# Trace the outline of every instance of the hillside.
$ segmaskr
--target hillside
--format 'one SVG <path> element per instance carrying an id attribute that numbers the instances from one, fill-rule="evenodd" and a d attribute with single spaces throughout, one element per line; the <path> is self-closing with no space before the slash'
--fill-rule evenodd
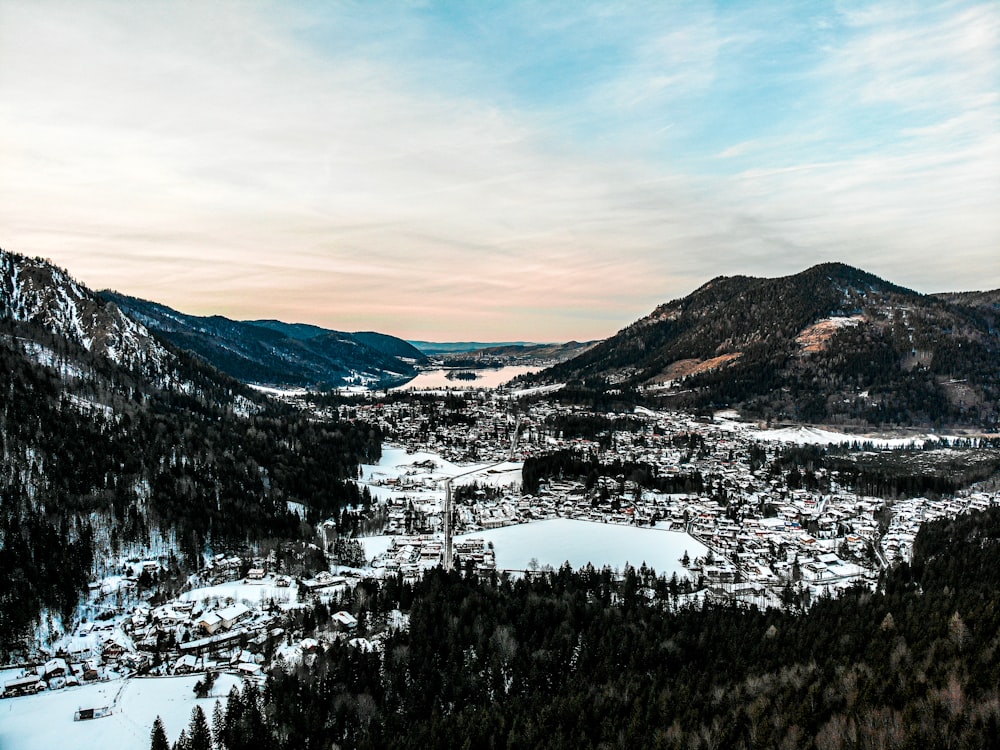
<path id="1" fill-rule="evenodd" d="M 636 388 L 665 405 L 704 408 L 736 407 L 759 417 L 866 424 L 958 424 L 995 425 L 1000 417 L 1000 337 L 988 311 L 902 288 L 866 272 L 840 264 L 822 264 L 792 276 L 770 279 L 739 276 L 715 278 L 684 298 L 663 305 L 584 354 L 537 375 L 534 380 L 580 380 L 617 389 Z"/>
<path id="2" fill-rule="evenodd" d="M 1000 289 L 988 291 L 954 292 L 936 293 L 933 296 L 948 302 L 967 307 L 973 308 L 993 316 L 994 325 L 1000 318 Z"/>
<path id="3" fill-rule="evenodd" d="M 0 546 L 0 658 L 40 647 L 37 626 L 71 614 L 98 561 L 98 573 L 120 555 L 169 551 L 179 569 L 197 567 L 205 548 L 234 549 L 252 540 L 313 538 L 310 525 L 365 501 L 354 482 L 358 464 L 380 455 L 381 433 L 363 423 L 325 422 L 264 397 L 185 352 L 152 337 L 146 328 L 51 264 L 0 250 Z"/>
<path id="4" fill-rule="evenodd" d="M 161 304 L 131 297 L 110 291 L 102 291 L 100 297 L 113 303 L 130 317 L 177 346 L 195 354 L 222 371 L 243 382 L 264 385 L 306 387 L 322 389 L 354 385 L 387 386 L 406 382 L 416 374 L 415 363 L 423 360 L 422 354 L 403 341 L 383 334 L 367 333 L 355 335 L 304 324 L 289 324 L 272 320 L 241 322 L 218 316 L 204 317 L 184 314 Z"/>
<path id="5" fill-rule="evenodd" d="M 445 366 L 471 368 L 510 365 L 543 366 L 568 360 L 586 351 L 596 345 L 596 341 L 582 343 L 573 341 L 562 344 L 513 344 L 488 347 L 467 352 L 450 353 L 439 356 Z"/>
<path id="6" fill-rule="evenodd" d="M 822 597 L 806 610 L 790 585 L 782 609 L 720 603 L 692 604 L 683 581 L 628 567 L 616 578 L 608 568 L 561 569 L 516 579 L 452 574 L 436 569 L 414 582 L 392 576 L 364 583 L 366 615 L 376 622 L 407 612 L 408 627 L 389 631 L 379 648 L 361 650 L 336 639 L 294 670 L 282 665 L 271 670 L 265 691 L 250 687 L 228 701 L 222 726 L 228 747 L 483 748 L 817 748 L 997 748 L 1000 724 L 996 655 L 1000 610 L 996 606 L 1000 512 L 995 509 L 927 524 L 917 535 L 912 563 L 886 571 L 883 590 L 850 589 L 837 598 Z"/>
<path id="7" fill-rule="evenodd" d="M 427 356 L 443 356 L 477 351 L 490 348 L 512 346 L 533 346 L 532 342 L 434 342 L 411 340 L 409 343 Z"/>

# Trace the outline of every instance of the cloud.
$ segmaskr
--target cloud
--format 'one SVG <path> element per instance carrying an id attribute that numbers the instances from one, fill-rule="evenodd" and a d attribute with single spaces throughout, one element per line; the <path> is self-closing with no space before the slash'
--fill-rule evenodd
<path id="1" fill-rule="evenodd" d="M 774 24 L 775 6 L 733 13 L 700 8 L 643 15 L 626 6 L 588 5 L 571 14 L 547 4 L 517 3 L 486 7 L 434 3 L 381 14 L 367 4 L 103 3 L 12 2 L 0 5 L 0 224 L 5 248 L 52 257 L 86 282 L 156 299 L 186 311 L 306 321 L 342 328 L 376 328 L 417 338 L 580 339 L 607 335 L 663 302 L 723 273 L 792 273 L 821 260 L 847 260 L 905 284 L 929 290 L 1000 282 L 997 254 L 998 94 L 996 5 L 946 5 L 915 15 L 889 5 Z M 819 39 L 804 59 L 793 41 L 804 27 Z M 737 94 L 755 79 L 774 101 Z"/>

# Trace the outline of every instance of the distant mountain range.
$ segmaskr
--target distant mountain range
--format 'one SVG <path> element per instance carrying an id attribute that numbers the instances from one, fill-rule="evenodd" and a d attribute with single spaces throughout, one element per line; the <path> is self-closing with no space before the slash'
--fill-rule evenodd
<path id="1" fill-rule="evenodd" d="M 535 346 L 533 342 L 435 342 L 412 340 L 409 343 L 427 356 L 434 356 L 465 353 L 498 347 L 517 346 Z"/>
<path id="2" fill-rule="evenodd" d="M 295 386 L 321 389 L 346 386 L 385 387 L 404 383 L 416 375 L 416 365 L 427 361 L 422 353 L 401 339 L 375 332 L 345 333 L 306 324 L 290 324 L 274 320 L 236 321 L 220 316 L 203 317 L 184 314 L 158 303 L 134 298 L 110 291 L 103 291 L 98 294 L 145 327 L 177 346 L 192 352 L 222 371 L 243 382 L 284 387 Z"/>
<path id="3" fill-rule="evenodd" d="M 503 365 L 526 366 L 545 366 L 568 360 L 581 354 L 596 345 L 598 341 L 582 342 L 571 341 L 563 344 L 499 344 L 468 351 L 457 351 L 438 355 L 438 359 L 447 367 L 483 368 Z"/>
<path id="4" fill-rule="evenodd" d="M 923 295 L 843 264 L 829 263 L 783 278 L 717 277 L 684 298 L 667 303 L 581 355 L 528 378 L 535 381 L 579 381 L 597 389 L 635 389 L 667 406 L 707 409 L 737 407 L 759 417 L 866 424 L 965 424 L 995 426 L 1000 418 L 1000 348 L 998 292 Z"/>

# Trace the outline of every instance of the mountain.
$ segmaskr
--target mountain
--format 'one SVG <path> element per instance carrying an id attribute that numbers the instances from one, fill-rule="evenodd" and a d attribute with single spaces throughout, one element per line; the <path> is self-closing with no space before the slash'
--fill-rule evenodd
<path id="1" fill-rule="evenodd" d="M 203 317 L 184 314 L 161 304 L 124 295 L 111 291 L 102 291 L 100 297 L 111 302 L 133 319 L 177 346 L 194 353 L 220 370 L 243 382 L 264 385 L 310 387 L 322 389 L 352 385 L 387 386 L 404 383 L 416 375 L 415 363 L 424 361 L 422 355 L 403 341 L 387 335 L 374 333 L 350 334 L 305 324 L 290 324 L 272 320 L 241 322 L 218 316 Z"/>
<path id="2" fill-rule="evenodd" d="M 906 289 L 858 269 L 830 262 L 783 278 L 717 277 L 686 297 L 659 306 L 656 310 L 580 356 L 539 373 L 532 379 L 552 382 L 578 380 L 617 389 L 634 388 L 666 405 L 711 409 L 734 406 L 759 417 L 866 424 L 958 424 L 995 425 L 1000 417 L 1000 344 L 994 315 L 979 308 Z"/>
<path id="3" fill-rule="evenodd" d="M 414 340 L 408 342 L 427 356 L 435 356 L 471 352 L 490 348 L 512 346 L 531 346 L 535 344 L 528 342 L 431 342 Z"/>
<path id="4" fill-rule="evenodd" d="M 379 429 L 359 421 L 339 422 L 335 414 L 324 419 L 261 395 L 187 352 L 156 338 L 147 328 L 49 262 L 0 250 L 0 659 L 26 655 L 48 638 L 50 625 L 71 618 L 94 570 L 103 576 L 120 557 L 161 554 L 179 578 L 199 566 L 205 550 L 239 549 L 248 542 L 313 540 L 313 524 L 366 502 L 354 481 L 360 463 L 378 459 L 382 438 Z"/>
<path id="5" fill-rule="evenodd" d="M 325 335 L 334 334 L 353 340 L 385 355 L 416 363 L 422 363 L 426 361 L 425 355 L 408 342 L 393 336 L 377 332 L 361 332 L 345 333 L 333 331 L 309 324 L 291 324 L 275 320 L 254 320 L 247 323 L 278 331 L 292 338 L 305 341 Z"/>
<path id="6" fill-rule="evenodd" d="M 164 372 L 172 362 L 172 356 L 153 338 L 143 326 L 122 313 L 116 305 L 106 304 L 76 282 L 64 271 L 39 258 L 28 258 L 0 250 L 0 317 L 17 322 L 34 324 L 74 342 L 95 355 L 106 357 L 114 363 L 130 369 L 145 368 L 148 374 Z"/>
<path id="7" fill-rule="evenodd" d="M 491 346 L 466 352 L 448 353 L 439 355 L 444 366 L 474 368 L 512 365 L 533 366 L 543 366 L 567 360 L 579 355 L 596 345 L 597 341 L 583 342 L 572 341 L 562 344 L 515 344 Z"/>

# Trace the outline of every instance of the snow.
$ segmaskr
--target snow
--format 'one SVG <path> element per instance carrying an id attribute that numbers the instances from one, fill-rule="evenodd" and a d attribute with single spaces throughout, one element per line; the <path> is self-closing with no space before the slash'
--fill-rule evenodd
<path id="1" fill-rule="evenodd" d="M 361 543 L 366 560 L 370 561 L 374 558 L 384 554 L 388 549 L 393 539 L 397 538 L 393 535 L 376 535 L 378 536 L 360 537 L 356 540 Z"/>
<path id="2" fill-rule="evenodd" d="M 276 397 L 292 398 L 305 396 L 309 393 L 308 389 L 298 387 L 284 388 L 273 387 L 250 383 L 248 387 L 259 392 Z"/>
<path id="3" fill-rule="evenodd" d="M 423 451 L 408 453 L 405 449 L 385 444 L 382 449 L 382 456 L 378 463 L 362 465 L 361 483 L 367 487 L 374 498 L 381 500 L 405 497 L 416 503 L 432 503 L 440 505 L 444 497 L 443 481 L 450 478 L 461 479 L 455 484 L 470 484 L 474 482 L 501 488 L 520 484 L 522 463 L 518 462 L 490 463 L 480 463 L 464 465 L 455 464 L 434 453 Z"/>
<path id="4" fill-rule="evenodd" d="M 398 479 L 441 481 L 447 478 L 460 477 L 467 478 L 469 482 L 475 481 L 494 484 L 500 479 L 504 479 L 516 474 L 518 482 L 523 464 L 520 462 L 482 463 L 463 465 L 453 463 L 435 453 L 420 451 L 409 453 L 403 448 L 383 444 L 381 459 L 374 465 L 368 464 L 362 465 L 362 483 L 370 484 L 379 480 Z M 428 462 L 435 464 L 432 468 L 417 465 Z"/>
<path id="5" fill-rule="evenodd" d="M 221 674 L 207 699 L 196 699 L 192 689 L 202 675 L 190 675 L 182 677 L 140 678 L 81 686 L 0 701 L 0 747 L 22 750 L 50 750 L 54 748 L 72 748 L 76 750 L 148 750 L 153 722 L 158 715 L 162 718 L 170 742 L 175 741 L 181 730 L 187 726 L 194 706 L 200 705 L 210 723 L 215 700 L 225 701 L 231 686 L 242 685 L 242 680 L 234 675 Z M 74 721 L 74 712 L 80 708 L 94 708 L 113 704 L 116 708 L 110 717 L 85 721 Z"/>
<path id="6" fill-rule="evenodd" d="M 738 414 L 732 411 L 716 412 L 714 417 L 716 425 L 724 430 L 743 434 L 749 438 L 765 442 L 774 442 L 801 445 L 842 445 L 856 443 L 871 443 L 875 448 L 884 449 L 904 448 L 923 445 L 928 442 L 945 444 L 960 438 L 953 436 L 929 434 L 901 437 L 865 434 L 849 434 L 816 427 L 799 425 L 773 429 L 762 429 L 750 423 L 738 421 Z"/>
<path id="7" fill-rule="evenodd" d="M 814 427 L 796 426 L 778 429 L 758 431 L 750 434 L 760 441 L 789 443 L 801 445 L 838 445 L 859 442 L 870 442 L 875 448 L 901 448 L 921 445 L 927 441 L 936 442 L 951 440 L 951 438 L 930 434 L 919 436 L 895 438 L 845 434 Z"/>
<path id="8" fill-rule="evenodd" d="M 551 519 L 461 535 L 455 539 L 478 538 L 493 543 L 497 570 L 526 570 L 534 557 L 540 568 L 550 564 L 555 569 L 568 561 L 573 568 L 582 568 L 589 562 L 596 568 L 607 566 L 620 569 L 629 563 L 638 568 L 644 562 L 661 574 L 669 576 L 675 571 L 680 576 L 688 574 L 679 562 L 686 550 L 692 559 L 707 554 L 707 548 L 686 533 L 570 519 Z"/>
<path id="9" fill-rule="evenodd" d="M 203 602 L 232 600 L 238 603 L 248 602 L 254 606 L 273 600 L 279 604 L 291 604 L 297 602 L 297 588 L 293 586 L 287 587 L 279 587 L 274 580 L 266 580 L 262 583 L 248 584 L 241 581 L 233 581 L 211 586 L 194 589 L 181 594 L 179 598 L 183 601 Z"/>
<path id="10" fill-rule="evenodd" d="M 559 383 L 557 384 L 545 385 L 525 388 L 521 389 L 510 390 L 508 395 L 513 398 L 520 398 L 528 396 L 533 396 L 551 393 L 558 391 L 565 387 L 565 383 Z"/>

